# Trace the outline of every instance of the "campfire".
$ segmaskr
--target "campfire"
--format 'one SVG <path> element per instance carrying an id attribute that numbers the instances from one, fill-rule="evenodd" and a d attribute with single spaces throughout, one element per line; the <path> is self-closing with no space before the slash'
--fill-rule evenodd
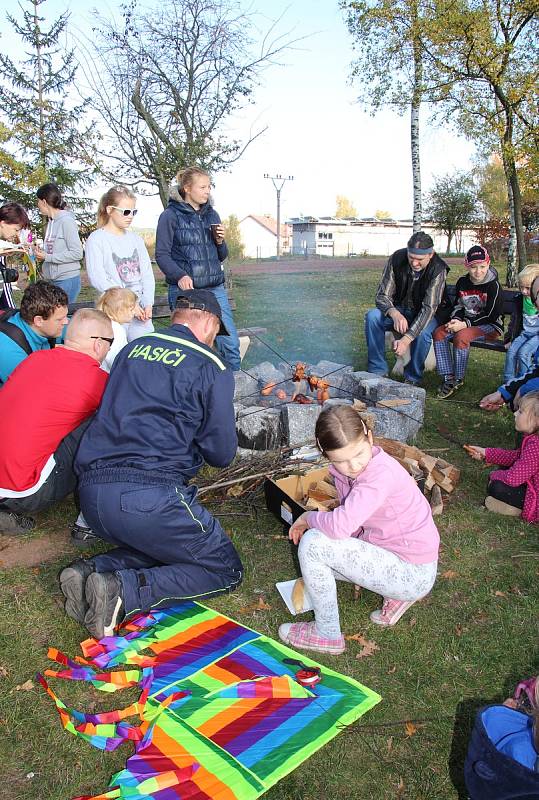
<path id="1" fill-rule="evenodd" d="M 375 434 L 403 442 L 411 441 L 420 430 L 423 420 L 425 390 L 365 372 L 354 371 L 353 367 L 325 360 L 314 364 L 308 364 L 302 361 L 291 363 L 281 362 L 275 365 L 268 361 L 247 370 L 235 373 L 235 402 L 239 445 L 245 450 L 273 450 L 283 446 L 297 447 L 314 441 L 314 430 L 317 418 L 325 404 L 362 404 L 360 409 L 374 429 Z"/>

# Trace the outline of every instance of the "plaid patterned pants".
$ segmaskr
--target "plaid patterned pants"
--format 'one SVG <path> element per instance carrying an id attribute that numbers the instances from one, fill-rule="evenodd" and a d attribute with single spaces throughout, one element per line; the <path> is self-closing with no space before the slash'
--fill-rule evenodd
<path id="1" fill-rule="evenodd" d="M 438 327 L 433 334 L 433 340 L 436 359 L 437 372 L 445 379 L 451 378 L 463 380 L 468 361 L 471 342 L 475 340 L 486 340 L 491 341 L 499 337 L 497 330 L 490 324 L 468 327 L 453 333 L 448 333 L 443 325 Z M 449 344 L 451 340 L 453 345 L 453 355 L 451 352 Z"/>

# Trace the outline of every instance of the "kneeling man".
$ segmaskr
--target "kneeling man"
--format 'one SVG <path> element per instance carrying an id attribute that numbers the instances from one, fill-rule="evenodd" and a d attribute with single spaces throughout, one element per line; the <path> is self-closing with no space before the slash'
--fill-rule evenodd
<path id="1" fill-rule="evenodd" d="M 242 565 L 234 547 L 217 520 L 196 501 L 197 487 L 189 483 L 204 463 L 217 467 L 229 465 L 236 453 L 237 441 L 233 403 L 234 376 L 211 348 L 216 335 L 226 335 L 219 304 L 210 290 L 191 290 L 180 293 L 169 329 L 143 336 L 124 348 L 116 358 L 99 411 L 83 436 L 76 461 L 81 509 L 93 532 L 116 548 L 87 560 L 79 559 L 60 573 L 60 585 L 66 598 L 65 613 L 84 624 L 95 639 L 110 635 L 122 618 L 145 609 L 168 606 L 185 599 L 197 600 L 236 588 L 242 580 Z"/>
<path id="2" fill-rule="evenodd" d="M 365 320 L 365 329 L 368 351 L 368 371 L 382 375 L 388 375 L 388 367 L 385 355 L 385 332 L 392 330 L 401 337 L 394 343 L 394 350 L 397 356 L 403 356 L 410 348 L 410 360 L 404 371 L 405 381 L 414 385 L 421 382 L 425 361 L 432 343 L 432 333 L 439 324 L 434 317 L 443 297 L 448 266 L 434 251 L 432 238 L 424 232 L 417 232 L 409 239 L 407 247 L 392 253 L 386 265 L 376 295 L 376 307 L 367 312 Z"/>

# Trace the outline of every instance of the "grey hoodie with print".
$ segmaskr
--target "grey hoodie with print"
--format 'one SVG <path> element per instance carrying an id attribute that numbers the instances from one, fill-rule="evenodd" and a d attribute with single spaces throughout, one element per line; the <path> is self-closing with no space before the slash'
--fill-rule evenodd
<path id="1" fill-rule="evenodd" d="M 80 269 L 80 263 L 83 253 L 76 220 L 72 212 L 68 210 L 61 210 L 55 218 L 49 220 L 44 241 L 45 259 L 43 265 L 43 277 L 47 280 L 62 280 L 78 276 Z"/>

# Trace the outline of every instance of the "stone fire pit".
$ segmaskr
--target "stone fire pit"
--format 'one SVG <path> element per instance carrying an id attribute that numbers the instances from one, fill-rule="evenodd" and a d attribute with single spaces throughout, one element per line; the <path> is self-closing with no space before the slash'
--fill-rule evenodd
<path id="1" fill-rule="evenodd" d="M 316 421 L 323 407 L 329 404 L 352 404 L 355 399 L 363 401 L 368 407 L 367 412 L 374 417 L 376 435 L 409 443 L 422 427 L 426 390 L 363 371 L 354 372 L 352 367 L 328 361 L 321 361 L 317 364 L 307 365 L 306 374 L 324 378 L 330 385 L 330 399 L 320 406 L 313 395 L 314 402 L 308 406 L 289 401 L 296 385 L 292 381 L 293 371 L 289 364 L 264 362 L 245 372 L 236 372 L 234 402 L 235 406 L 239 447 L 250 450 L 270 450 L 285 445 L 294 447 L 313 442 Z M 379 401 L 406 400 L 406 404 L 393 408 L 376 406 Z M 276 383 L 276 390 L 267 396 L 263 396 L 260 391 L 270 383 Z M 277 389 L 286 392 L 286 399 L 279 399 L 276 395 Z"/>

